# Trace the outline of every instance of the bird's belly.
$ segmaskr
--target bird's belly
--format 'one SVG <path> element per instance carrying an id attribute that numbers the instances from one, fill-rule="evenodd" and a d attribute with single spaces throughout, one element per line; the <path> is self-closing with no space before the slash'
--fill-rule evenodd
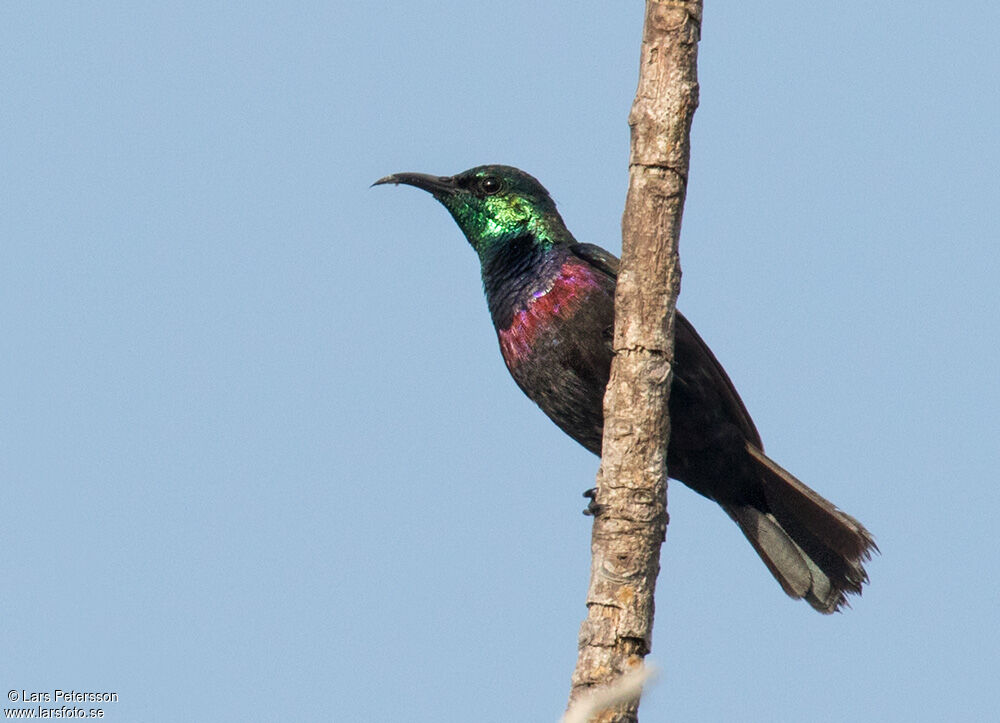
<path id="1" fill-rule="evenodd" d="M 515 324 L 498 334 L 504 359 L 516 383 L 562 430 L 595 454 L 600 455 L 603 423 L 603 397 L 610 373 L 611 352 L 604 335 L 614 320 L 609 303 L 564 306 L 543 324 L 536 318 L 529 324 Z M 595 313 L 604 310 L 610 313 Z"/>

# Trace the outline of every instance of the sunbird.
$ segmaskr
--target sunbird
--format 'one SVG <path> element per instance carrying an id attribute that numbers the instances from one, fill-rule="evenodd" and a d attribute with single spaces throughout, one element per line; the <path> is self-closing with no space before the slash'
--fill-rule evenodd
<path id="1" fill-rule="evenodd" d="M 620 260 L 599 246 L 577 242 L 566 226 L 547 190 L 530 174 L 510 166 L 486 164 L 449 177 L 407 172 L 389 175 L 372 184 L 405 184 L 429 192 L 448 210 L 479 257 L 486 300 L 506 366 L 519 387 L 562 430 L 594 454 L 601 455 L 603 427 L 603 400 L 613 355 L 614 296 Z M 872 536 L 858 520 L 846 514 L 765 455 L 759 433 L 727 373 L 688 320 L 678 311 L 675 318 L 675 349 L 669 404 L 671 427 L 667 456 L 668 475 L 715 502 L 733 519 L 787 594 L 805 600 L 820 613 L 833 613 L 846 604 L 847 594 L 859 594 L 868 578 L 863 565 L 877 549 Z"/>

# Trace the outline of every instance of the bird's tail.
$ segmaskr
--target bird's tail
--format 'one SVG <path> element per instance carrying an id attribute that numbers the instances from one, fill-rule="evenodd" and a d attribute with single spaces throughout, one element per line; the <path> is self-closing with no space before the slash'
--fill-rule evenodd
<path id="1" fill-rule="evenodd" d="M 762 487 L 768 508 L 763 510 L 753 506 L 723 505 L 727 512 L 738 525 L 787 594 L 792 597 L 805 599 L 815 610 L 828 614 L 847 604 L 846 594 L 860 594 L 868 578 L 863 565 L 878 549 L 871 535 L 860 522 L 843 512 L 770 459 L 759 449 L 748 441 L 747 450 Z"/>

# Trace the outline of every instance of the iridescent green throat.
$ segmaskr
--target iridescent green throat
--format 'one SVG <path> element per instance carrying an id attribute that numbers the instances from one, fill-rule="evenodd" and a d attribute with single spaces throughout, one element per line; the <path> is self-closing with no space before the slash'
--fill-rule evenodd
<path id="1" fill-rule="evenodd" d="M 494 256 L 500 248 L 512 241 L 526 236 L 532 238 L 540 250 L 547 250 L 556 245 L 575 242 L 549 198 L 539 200 L 529 199 L 521 195 L 510 194 L 479 198 L 463 196 L 440 198 L 449 211 L 482 261 Z"/>

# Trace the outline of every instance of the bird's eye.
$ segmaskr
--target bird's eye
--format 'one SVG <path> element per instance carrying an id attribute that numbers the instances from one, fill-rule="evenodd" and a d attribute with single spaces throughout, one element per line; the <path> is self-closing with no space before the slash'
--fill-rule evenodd
<path id="1" fill-rule="evenodd" d="M 494 176 L 486 176 L 479 180 L 479 188 L 484 195 L 493 195 L 501 191 L 502 187 L 502 183 L 500 179 Z"/>

